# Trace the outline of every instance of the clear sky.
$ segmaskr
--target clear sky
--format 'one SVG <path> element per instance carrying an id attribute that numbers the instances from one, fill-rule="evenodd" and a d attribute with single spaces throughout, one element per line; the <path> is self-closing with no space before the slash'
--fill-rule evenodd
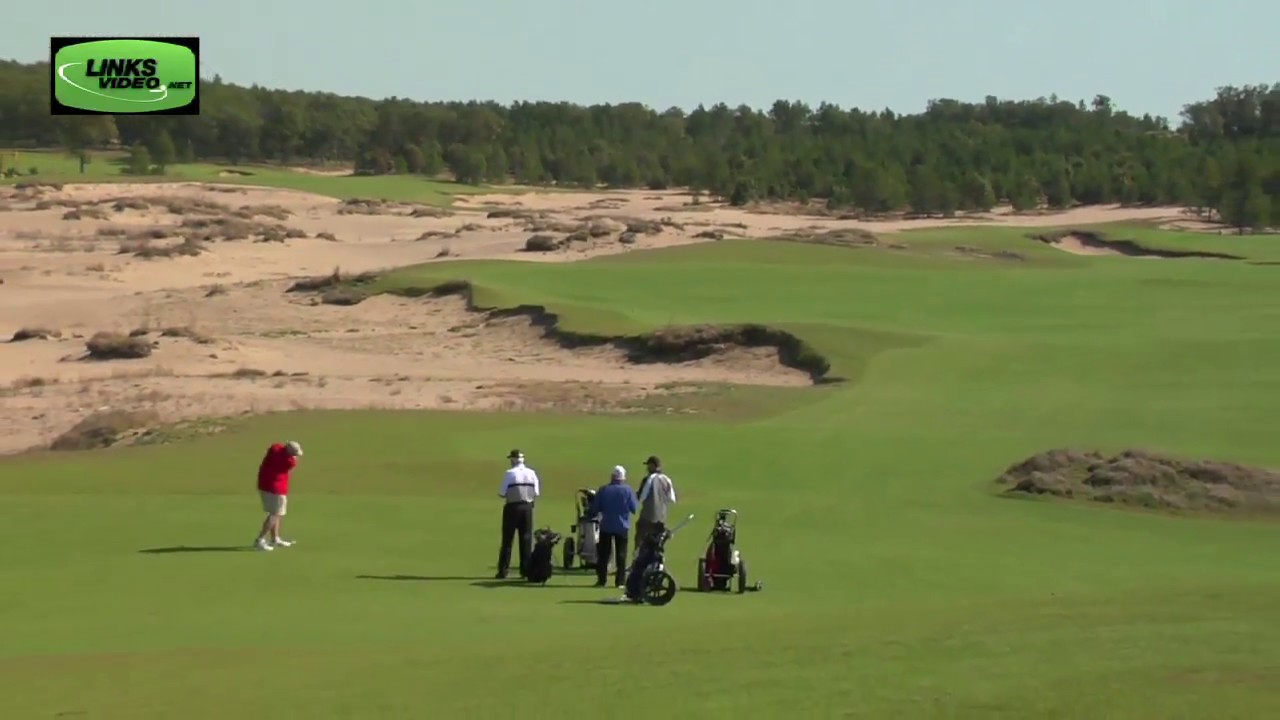
<path id="1" fill-rule="evenodd" d="M 0 56 L 26 61 L 48 59 L 48 35 L 198 34 L 202 39 L 202 74 L 241 84 L 420 99 L 566 100 L 581 103 L 638 101 L 660 109 L 721 102 L 766 107 L 779 98 L 914 113 L 933 97 L 977 101 L 988 95 L 1021 100 L 1054 94 L 1072 101 L 1106 93 L 1120 109 L 1176 117 L 1184 103 L 1210 97 L 1217 86 L 1280 82 L 1280 2 L 1264 0 L 1040 0 L 456 0 L 448 2 L 425 0 L 62 0 L 48 4 L 7 1 L 0 29 Z"/>

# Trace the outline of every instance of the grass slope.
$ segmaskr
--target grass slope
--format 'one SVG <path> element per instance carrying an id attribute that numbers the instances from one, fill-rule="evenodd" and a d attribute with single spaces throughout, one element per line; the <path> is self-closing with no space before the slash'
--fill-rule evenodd
<path id="1" fill-rule="evenodd" d="M 61 151 L 0 150 L 0 160 L 6 168 L 14 165 L 14 152 L 18 153 L 18 167 L 24 175 L 12 178 L 0 178 L 0 185 L 37 181 L 51 182 L 203 182 L 273 187 L 303 191 L 337 198 L 374 197 L 397 201 L 448 205 L 455 195 L 488 192 L 488 188 L 406 175 L 370 176 L 366 177 L 318 175 L 277 166 L 255 165 L 227 165 L 208 163 L 188 163 L 170 165 L 165 175 L 143 177 L 124 174 L 125 162 L 123 153 L 96 153 L 82 175 L 77 159 Z M 35 176 L 26 174 L 33 168 L 39 171 Z"/>
<path id="2" fill-rule="evenodd" d="M 382 282 L 404 286 L 466 278 L 488 305 L 541 304 L 584 332 L 631 332 L 682 323 L 761 322 L 795 331 L 825 354 L 849 383 L 759 395 L 779 402 L 749 416 L 597 417 L 375 412 L 284 415 L 250 419 L 227 433 L 182 444 L 71 455 L 35 455 L 0 461 L 0 626 L 0 690 L 11 717 L 183 718 L 283 718 L 502 717 L 560 718 L 583 712 L 638 718 L 658 710 L 676 717 L 1257 718 L 1280 714 L 1280 541 L 1271 523 L 1188 518 L 994 497 L 993 477 L 1038 449 L 1072 444 L 1114 449 L 1132 445 L 1280 467 L 1274 436 L 1280 387 L 1280 270 L 1241 262 L 1072 257 L 1024 238 L 1016 244 L 1028 260 L 1015 263 L 780 243 L 732 241 L 563 264 L 463 263 L 409 269 Z M 599 485 L 616 462 L 634 470 L 650 452 L 663 455 L 696 522 L 669 547 L 673 570 L 688 585 L 714 509 L 732 505 L 742 512 L 741 549 L 765 592 L 741 597 L 682 593 L 666 608 L 603 607 L 588 578 L 557 575 L 548 588 L 492 585 L 502 456 L 513 445 L 525 450 L 547 486 L 536 521 L 567 532 L 575 487 Z M 300 546 L 268 555 L 243 552 L 260 519 L 249 478 L 267 441 L 288 437 L 307 444 L 286 526 Z M 978 244 L 986 231 L 902 235 L 907 243 Z M 186 545 L 204 550 L 144 552 Z"/>

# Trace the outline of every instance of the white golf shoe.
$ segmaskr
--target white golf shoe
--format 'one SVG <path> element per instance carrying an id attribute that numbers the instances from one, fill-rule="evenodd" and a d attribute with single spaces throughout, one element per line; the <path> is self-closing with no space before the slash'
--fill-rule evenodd
<path id="1" fill-rule="evenodd" d="M 274 546 L 279 547 L 290 547 L 294 545 L 296 541 L 281 539 L 277 539 L 273 541 Z"/>
<path id="2" fill-rule="evenodd" d="M 274 547 L 265 540 L 257 540 L 254 545 L 255 549 L 262 551 L 273 551 Z"/>

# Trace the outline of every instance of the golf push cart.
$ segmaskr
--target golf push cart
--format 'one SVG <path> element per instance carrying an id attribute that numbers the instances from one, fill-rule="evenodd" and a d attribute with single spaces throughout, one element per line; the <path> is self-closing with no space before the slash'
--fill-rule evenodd
<path id="1" fill-rule="evenodd" d="M 629 571 L 626 583 L 626 597 L 632 602 L 660 606 L 668 604 L 674 597 L 678 589 L 675 579 L 665 568 L 665 547 L 672 535 L 694 518 L 692 514 L 673 528 L 665 528 L 640 539 L 640 550 Z"/>
<path id="2" fill-rule="evenodd" d="M 736 547 L 736 537 L 737 511 L 732 509 L 721 509 L 716 513 L 714 526 L 709 536 L 707 548 L 703 557 L 698 560 L 697 589 L 702 592 L 715 591 L 729 591 L 732 581 L 736 580 L 736 589 L 738 593 L 761 590 L 763 585 L 759 582 L 748 586 L 747 566 Z"/>
<path id="3" fill-rule="evenodd" d="M 565 570 L 573 569 L 576 559 L 582 569 L 594 569 L 597 561 L 597 548 L 599 537 L 599 521 L 593 517 L 589 517 L 590 508 L 595 497 L 596 491 L 584 488 L 578 490 L 576 505 L 576 519 L 570 530 L 570 537 L 565 540 L 562 552 L 562 565 Z"/>

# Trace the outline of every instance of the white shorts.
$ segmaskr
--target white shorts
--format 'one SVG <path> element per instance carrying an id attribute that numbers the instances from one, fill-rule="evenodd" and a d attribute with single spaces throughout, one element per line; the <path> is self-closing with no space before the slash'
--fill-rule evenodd
<path id="1" fill-rule="evenodd" d="M 287 514 L 287 496 L 283 495 L 279 495 L 259 490 L 263 511 L 267 513 L 283 516 Z"/>

